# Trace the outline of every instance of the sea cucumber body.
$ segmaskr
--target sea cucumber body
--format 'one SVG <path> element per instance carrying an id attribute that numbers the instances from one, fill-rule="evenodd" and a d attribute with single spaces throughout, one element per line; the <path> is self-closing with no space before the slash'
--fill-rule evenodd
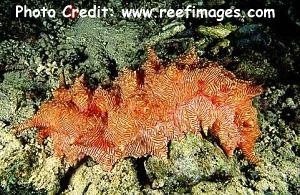
<path id="1" fill-rule="evenodd" d="M 109 169 L 120 159 L 128 156 L 137 157 L 148 155 L 155 155 L 161 157 L 167 157 L 167 145 L 169 141 L 182 139 L 187 132 L 201 135 L 201 131 L 205 134 L 209 133 L 218 139 L 221 146 L 226 154 L 231 156 L 236 148 L 240 148 L 248 159 L 255 164 L 257 160 L 253 153 L 255 142 L 259 134 L 259 128 L 257 122 L 257 111 L 252 105 L 252 99 L 262 91 L 261 87 L 242 80 L 236 79 L 234 75 L 217 64 L 210 63 L 203 68 L 198 68 L 201 63 L 193 50 L 187 54 L 182 56 L 163 67 L 153 50 L 148 50 L 148 59 L 142 66 L 141 70 L 134 71 L 126 70 L 115 80 L 113 87 L 108 91 L 101 88 L 91 91 L 85 87 L 83 77 L 77 78 L 72 88 L 68 89 L 62 87 L 53 92 L 53 99 L 42 104 L 39 110 L 33 118 L 17 126 L 17 130 L 33 127 L 40 128 L 39 136 L 41 140 L 49 135 L 53 140 L 55 154 L 59 156 L 65 156 L 69 162 L 74 163 L 85 156 L 89 156 Z"/>

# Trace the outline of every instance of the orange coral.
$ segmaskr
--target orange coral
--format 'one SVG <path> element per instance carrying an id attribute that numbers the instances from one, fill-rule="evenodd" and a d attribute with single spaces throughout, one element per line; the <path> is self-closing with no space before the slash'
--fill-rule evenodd
<path id="1" fill-rule="evenodd" d="M 170 63 L 164 68 L 153 50 L 148 49 L 148 60 L 143 64 L 141 69 L 137 71 L 124 70 L 114 83 L 110 91 L 99 88 L 93 91 L 86 88 L 82 76 L 76 79 L 74 85 L 69 89 L 61 87 L 53 92 L 53 99 L 42 104 L 39 110 L 33 118 L 15 127 L 19 131 L 27 128 L 36 127 L 40 129 L 38 136 L 41 140 L 48 136 L 52 137 L 55 155 L 64 156 L 71 164 L 86 156 L 90 156 L 96 161 L 105 165 L 107 169 L 111 168 L 117 160 L 128 156 L 139 157 L 145 155 L 155 155 L 161 157 L 167 157 L 167 145 L 170 140 L 182 138 L 186 132 L 211 134 L 217 138 L 222 148 L 228 156 L 232 156 L 235 149 L 239 148 L 251 162 L 256 163 L 257 159 L 253 153 L 255 142 L 260 133 L 257 121 L 257 111 L 252 105 L 252 98 L 262 93 L 262 87 L 254 85 L 247 81 L 239 80 L 230 72 L 218 65 L 210 62 L 205 68 L 196 68 L 200 63 L 194 49 Z"/>

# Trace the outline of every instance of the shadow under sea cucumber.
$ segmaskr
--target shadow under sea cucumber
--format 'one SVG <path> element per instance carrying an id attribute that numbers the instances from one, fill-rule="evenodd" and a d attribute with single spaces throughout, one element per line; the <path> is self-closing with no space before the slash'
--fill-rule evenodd
<path id="1" fill-rule="evenodd" d="M 196 134 L 209 133 L 217 138 L 221 147 L 228 156 L 232 156 L 235 149 L 241 149 L 243 153 L 250 162 L 257 163 L 258 159 L 254 156 L 254 148 L 256 140 L 260 134 L 257 118 L 257 110 L 252 105 L 252 99 L 262 93 L 262 87 L 254 85 L 248 81 L 237 79 L 234 74 L 215 63 L 209 61 L 204 68 L 202 64 L 193 48 L 186 54 L 180 56 L 163 67 L 154 50 L 148 48 L 148 58 L 139 71 L 123 70 L 120 76 L 115 80 L 111 89 L 105 90 L 100 87 L 95 90 L 90 90 L 85 86 L 83 76 L 77 78 L 71 88 L 61 86 L 53 92 L 53 98 L 43 103 L 35 115 L 30 119 L 21 124 L 15 126 L 16 131 L 34 127 L 39 128 L 38 138 L 42 141 L 45 137 L 50 136 L 53 140 L 55 155 L 66 158 L 68 162 L 74 163 L 86 156 L 90 156 L 108 170 L 120 159 L 128 156 L 139 157 L 146 155 L 155 155 L 163 158 L 167 158 L 167 145 L 169 141 L 182 139 L 187 132 Z"/>

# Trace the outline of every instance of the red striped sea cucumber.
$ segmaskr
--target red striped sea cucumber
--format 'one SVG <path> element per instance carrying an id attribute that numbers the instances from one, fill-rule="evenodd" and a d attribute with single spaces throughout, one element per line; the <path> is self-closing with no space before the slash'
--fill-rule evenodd
<path id="1" fill-rule="evenodd" d="M 252 99 L 263 91 L 261 86 L 257 86 L 248 81 L 238 79 L 231 73 L 216 63 L 210 62 L 204 66 L 200 61 L 194 49 L 163 66 L 153 50 L 148 48 L 148 58 L 138 71 L 123 70 L 120 76 L 116 78 L 110 90 L 105 90 L 100 87 L 95 90 L 88 89 L 84 84 L 83 76 L 77 78 L 71 88 L 60 87 L 53 92 L 53 98 L 43 103 L 37 113 L 30 119 L 14 127 L 18 131 L 33 127 L 39 128 L 38 138 L 42 140 L 49 135 L 53 140 L 55 155 L 65 157 L 69 163 L 74 163 L 86 156 L 89 156 L 109 170 L 120 159 L 126 157 L 140 157 L 146 155 L 155 155 L 163 158 L 167 156 L 167 145 L 169 141 L 182 139 L 186 133 L 203 134 L 209 133 L 215 137 L 226 154 L 231 157 L 235 149 L 241 149 L 246 158 L 253 163 L 258 162 L 253 152 L 255 144 L 260 132 L 257 120 L 257 110 L 252 105 Z"/>

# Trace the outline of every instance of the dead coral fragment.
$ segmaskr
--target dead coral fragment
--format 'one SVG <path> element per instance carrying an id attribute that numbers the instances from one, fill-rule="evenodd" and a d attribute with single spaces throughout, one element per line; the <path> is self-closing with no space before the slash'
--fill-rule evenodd
<path id="1" fill-rule="evenodd" d="M 52 100 L 44 102 L 33 118 L 17 126 L 16 130 L 20 131 L 27 128 L 36 127 L 40 129 L 39 136 L 41 140 L 48 136 L 52 137 L 54 145 L 55 154 L 59 156 L 65 156 L 69 162 L 74 163 L 85 156 L 90 156 L 97 162 L 105 165 L 107 169 L 111 168 L 117 160 L 129 156 L 138 157 L 149 154 L 161 157 L 167 157 L 167 144 L 170 140 L 182 138 L 187 132 L 196 133 L 203 131 L 208 132 L 216 137 L 227 155 L 231 156 L 236 148 L 241 149 L 247 158 L 253 163 L 258 162 L 253 152 L 255 142 L 260 133 L 257 121 L 257 111 L 252 105 L 252 98 L 262 93 L 262 87 L 253 85 L 249 82 L 237 79 L 233 74 L 215 63 L 209 63 L 207 67 L 199 69 L 200 62 L 193 48 L 188 54 L 182 56 L 168 64 L 165 68 L 161 67 L 160 61 L 153 50 L 148 49 L 148 60 L 142 65 L 142 69 L 138 71 L 124 70 L 121 76 L 116 79 L 113 88 L 109 91 L 99 88 L 93 91 L 86 88 L 82 76 L 76 79 L 73 86 L 69 89 L 62 87 L 54 91 Z"/>

